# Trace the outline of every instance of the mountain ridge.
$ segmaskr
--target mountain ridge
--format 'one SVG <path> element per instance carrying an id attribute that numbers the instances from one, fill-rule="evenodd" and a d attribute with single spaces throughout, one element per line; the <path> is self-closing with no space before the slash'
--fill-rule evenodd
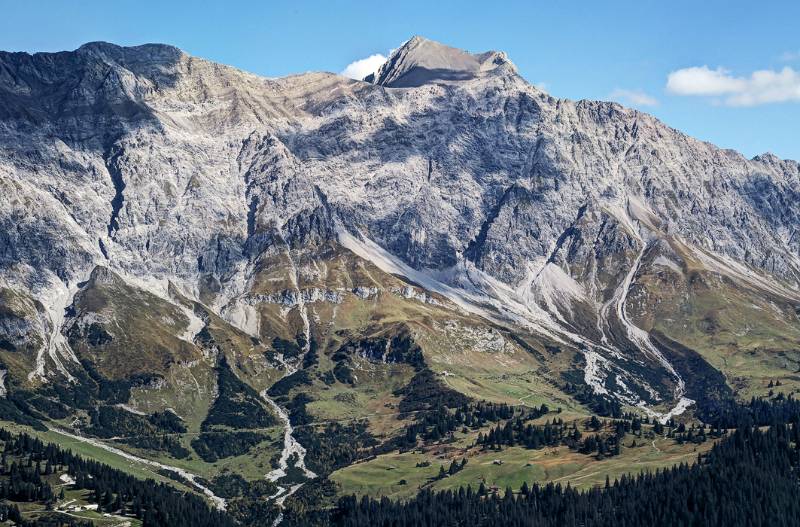
<path id="1" fill-rule="evenodd" d="M 256 339 L 287 338 L 320 330 L 306 310 L 329 297 L 304 292 L 331 271 L 309 257 L 333 243 L 390 275 L 400 275 L 423 290 L 444 296 L 464 312 L 572 349 L 587 387 L 663 416 L 685 410 L 686 373 L 678 372 L 648 334 L 657 331 L 713 360 L 728 346 L 753 346 L 773 368 L 776 361 L 762 337 L 734 336 L 732 318 L 764 312 L 766 328 L 776 328 L 781 351 L 795 342 L 800 279 L 799 164 L 769 156 L 745 157 L 691 138 L 644 113 L 613 103 L 556 99 L 527 83 L 502 53 L 472 55 L 416 36 L 397 50 L 369 84 L 319 72 L 270 80 L 190 56 L 168 45 L 125 47 L 92 42 L 73 52 L 34 55 L 0 54 L 0 116 L 0 185 L 3 189 L 0 244 L 0 277 L 11 294 L 24 298 L 2 326 L 4 338 L 20 349 L 37 349 L 34 370 L 11 375 L 9 382 L 42 383 L 79 367 L 79 361 L 63 334 L 68 310 L 95 267 L 108 266 L 125 282 L 173 305 L 170 286 L 228 325 Z M 290 312 L 265 314 L 247 298 L 259 286 L 261 299 L 295 297 Z M 715 307 L 721 298 L 737 297 L 742 305 Z M 166 314 L 165 333 L 176 330 L 175 314 Z M 679 317 L 691 317 L 691 330 L 680 329 Z M 192 346 L 198 335 L 203 324 L 188 333 Z M 375 287 L 368 279 L 348 289 Z M 165 313 L 185 312 L 185 307 L 164 307 Z M 724 338 L 697 328 L 716 327 Z"/>

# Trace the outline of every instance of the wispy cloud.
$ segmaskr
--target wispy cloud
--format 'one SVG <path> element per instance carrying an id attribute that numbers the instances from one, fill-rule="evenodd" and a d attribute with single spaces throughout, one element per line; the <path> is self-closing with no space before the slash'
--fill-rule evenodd
<path id="1" fill-rule="evenodd" d="M 374 54 L 363 59 L 357 60 L 349 64 L 340 74 L 356 80 L 361 80 L 368 75 L 377 71 L 380 67 L 387 59 L 387 57 L 381 54 Z"/>
<path id="2" fill-rule="evenodd" d="M 659 101 L 655 98 L 641 91 L 636 90 L 616 89 L 611 92 L 609 97 L 620 102 L 634 106 L 657 106 Z"/>
<path id="3" fill-rule="evenodd" d="M 800 49 L 795 51 L 786 51 L 780 55 L 779 59 L 784 62 L 794 62 L 800 60 Z"/>
<path id="4" fill-rule="evenodd" d="M 677 70 L 670 73 L 667 80 L 667 91 L 676 95 L 693 96 L 722 97 L 722 103 L 732 106 L 753 106 L 762 104 L 800 101 L 800 73 L 788 66 L 779 71 L 771 70 L 758 70 L 745 77 L 731 75 L 730 71 L 720 67 L 712 69 L 705 65 Z"/>

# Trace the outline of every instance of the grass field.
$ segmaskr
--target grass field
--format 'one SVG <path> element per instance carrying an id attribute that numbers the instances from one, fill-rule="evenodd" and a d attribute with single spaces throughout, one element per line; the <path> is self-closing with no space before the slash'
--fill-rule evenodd
<path id="1" fill-rule="evenodd" d="M 180 460 L 165 456 L 159 456 L 154 452 L 146 452 L 115 442 L 107 442 L 110 446 L 137 456 L 166 465 L 183 469 L 193 474 L 208 479 L 227 471 L 238 473 L 248 480 L 261 479 L 271 470 L 270 460 L 282 447 L 282 443 L 276 444 L 282 437 L 282 429 L 278 427 L 267 432 L 271 439 L 256 446 L 248 454 L 222 459 L 214 463 L 207 463 L 194 454 L 188 458 Z M 197 490 L 172 479 L 159 474 L 157 468 L 147 464 L 128 459 L 122 456 L 86 442 L 52 431 L 42 432 L 10 422 L 0 421 L 0 426 L 14 432 L 25 432 L 46 442 L 52 442 L 77 455 L 103 463 L 111 467 L 125 472 L 141 479 L 152 479 L 170 484 L 184 490 Z M 188 443 L 190 439 L 188 433 L 184 440 Z"/>
<path id="2" fill-rule="evenodd" d="M 702 266 L 689 260 L 691 273 L 685 274 L 651 272 L 637 278 L 640 287 L 638 302 L 630 304 L 637 324 L 644 329 L 657 329 L 674 340 L 700 353 L 707 362 L 725 375 L 727 382 L 735 391 L 738 399 L 746 401 L 753 396 L 765 396 L 769 391 L 769 381 L 781 380 L 782 387 L 777 390 L 787 394 L 800 392 L 800 327 L 793 303 L 775 296 L 766 296 L 736 282 L 702 270 Z M 636 305 L 649 307 L 637 311 Z"/>
<path id="3" fill-rule="evenodd" d="M 283 431 L 282 427 L 277 426 L 262 432 L 270 437 L 250 449 L 248 453 L 238 456 L 224 458 L 212 463 L 206 462 L 193 452 L 188 458 L 178 459 L 167 456 L 159 456 L 152 452 L 137 451 L 128 447 L 123 448 L 142 456 L 172 466 L 184 469 L 207 480 L 225 472 L 231 472 L 239 474 L 247 480 L 261 479 L 272 470 L 270 459 L 282 450 Z M 188 448 L 193 434 L 186 434 L 182 441 Z"/>
<path id="4" fill-rule="evenodd" d="M 385 454 L 369 461 L 353 465 L 334 472 L 330 478 L 339 485 L 341 494 L 351 494 L 400 498 L 412 498 L 422 487 L 440 490 L 470 485 L 476 489 L 482 481 L 488 488 L 495 486 L 502 490 L 508 487 L 518 491 L 523 482 L 540 483 L 555 482 L 579 488 L 588 488 L 604 484 L 607 476 L 612 480 L 626 474 L 635 474 L 695 461 L 698 454 L 711 448 L 711 441 L 699 445 L 689 444 L 679 445 L 671 439 L 659 438 L 652 441 L 637 440 L 637 447 L 624 446 L 620 455 L 599 461 L 594 457 L 574 452 L 563 446 L 530 451 L 520 447 L 506 448 L 500 452 L 482 452 L 475 449 L 444 448 L 423 453 L 417 452 Z M 469 459 L 466 467 L 456 474 L 437 481 L 432 480 L 443 466 L 447 469 L 453 459 L 460 459 L 465 456 Z M 629 446 L 634 438 L 628 435 L 624 444 Z M 431 463 L 426 467 L 417 467 L 424 462 Z"/>
<path id="5" fill-rule="evenodd" d="M 30 520 L 39 518 L 45 514 L 49 519 L 55 517 L 65 520 L 88 520 L 98 527 L 138 527 L 142 526 L 142 521 L 136 518 L 102 513 L 92 510 L 75 510 L 71 507 L 83 507 L 90 503 L 91 492 L 84 490 L 71 490 L 65 490 L 64 500 L 59 500 L 55 505 L 55 510 L 47 511 L 38 503 L 17 503 L 25 518 Z M 60 487 L 67 487 L 57 480 L 57 475 L 55 475 L 51 484 L 58 491 Z"/>
<path id="6" fill-rule="evenodd" d="M 148 465 L 127 459 L 121 456 L 85 442 L 80 441 L 51 430 L 44 432 L 34 430 L 29 427 L 5 421 L 0 421 L 0 427 L 4 428 L 15 433 L 23 432 L 38 438 L 45 442 L 55 443 L 65 450 L 69 450 L 74 454 L 103 463 L 111 467 L 125 472 L 139 478 L 144 479 L 150 478 L 160 482 L 166 482 L 174 484 L 185 490 L 183 486 L 172 480 L 157 473 L 155 468 Z"/>

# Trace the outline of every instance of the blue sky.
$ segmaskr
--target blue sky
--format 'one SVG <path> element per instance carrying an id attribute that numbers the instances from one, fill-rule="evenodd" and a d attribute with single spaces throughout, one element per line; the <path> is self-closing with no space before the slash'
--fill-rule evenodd
<path id="1" fill-rule="evenodd" d="M 707 1 L 555 2 L 460 2 L 407 0 L 400 2 L 271 2 L 133 1 L 40 1 L 0 0 L 0 49 L 10 51 L 53 51 L 73 49 L 88 41 L 103 40 L 128 45 L 152 42 L 172 43 L 190 53 L 267 76 L 278 76 L 310 70 L 342 71 L 351 62 L 376 54 L 385 54 L 416 33 L 469 51 L 505 50 L 527 80 L 544 86 L 553 96 L 577 99 L 614 99 L 649 112 L 693 136 L 752 155 L 770 150 L 781 157 L 800 159 L 800 143 L 797 132 L 800 109 L 800 2 Z"/>

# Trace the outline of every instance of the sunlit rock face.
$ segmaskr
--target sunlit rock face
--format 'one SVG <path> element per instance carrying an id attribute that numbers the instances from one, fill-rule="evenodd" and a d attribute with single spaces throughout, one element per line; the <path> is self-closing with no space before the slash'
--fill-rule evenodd
<path id="1" fill-rule="evenodd" d="M 361 82 L 321 72 L 270 80 L 190 56 L 171 46 L 153 45 L 126 48 L 104 43 L 90 43 L 72 52 L 46 54 L 0 53 L 0 279 L 5 290 L 25 293 L 30 317 L 4 315 L 0 329 L 9 345 L 34 347 L 38 340 L 21 336 L 26 324 L 37 325 L 47 353 L 69 362 L 68 342 L 55 336 L 75 295 L 98 265 L 166 299 L 168 282 L 245 330 L 237 303 L 250 292 L 261 261 L 335 242 L 390 272 L 405 275 L 423 287 L 456 299 L 463 308 L 511 326 L 515 324 L 595 354 L 587 362 L 587 382 L 604 386 L 611 372 L 632 377 L 624 390 L 615 382 L 615 392 L 632 400 L 680 398 L 682 378 L 647 339 L 660 290 L 647 292 L 641 277 L 658 272 L 679 275 L 681 291 L 668 295 L 678 312 L 680 294 L 690 294 L 693 272 L 713 274 L 776 306 L 776 319 L 791 323 L 800 281 L 800 165 L 767 155 L 751 159 L 686 136 L 646 114 L 613 103 L 556 99 L 526 82 L 503 52 L 472 54 L 415 36 L 392 54 L 376 74 Z M 635 389 L 628 359 L 664 373 L 664 387 L 644 381 Z M 59 369 L 46 363 L 39 375 Z"/>

